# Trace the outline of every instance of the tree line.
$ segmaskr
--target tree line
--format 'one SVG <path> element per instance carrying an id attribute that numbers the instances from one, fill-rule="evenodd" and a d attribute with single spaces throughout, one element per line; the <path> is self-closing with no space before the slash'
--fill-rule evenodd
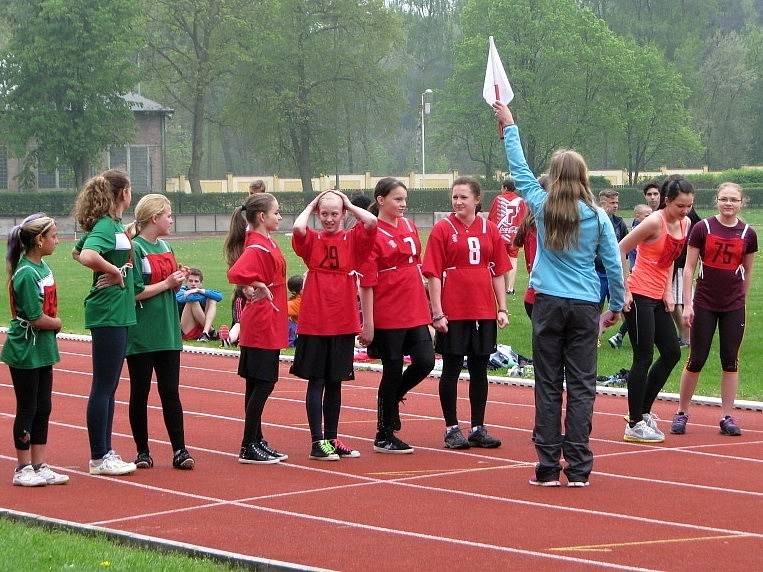
<path id="1" fill-rule="evenodd" d="M 200 192 L 200 179 L 235 174 L 273 173 L 301 178 L 306 191 L 314 175 L 338 172 L 406 173 L 421 168 L 421 95 L 430 88 L 431 114 L 425 114 L 427 171 L 456 170 L 490 177 L 506 167 L 490 109 L 480 97 L 489 35 L 493 35 L 516 94 L 512 107 L 521 122 L 530 167 L 541 171 L 555 148 L 572 146 L 584 154 L 593 168 L 625 168 L 634 183 L 642 171 L 662 165 L 687 166 L 707 165 L 712 169 L 763 163 L 763 0 L 192 0 L 8 0 L 0 6 L 0 139 L 28 165 L 72 167 L 78 184 L 89 175 L 103 149 L 128 142 L 133 134 L 129 108 L 118 95 L 135 90 L 176 110 L 167 135 L 168 173 L 188 176 L 193 190 Z"/>

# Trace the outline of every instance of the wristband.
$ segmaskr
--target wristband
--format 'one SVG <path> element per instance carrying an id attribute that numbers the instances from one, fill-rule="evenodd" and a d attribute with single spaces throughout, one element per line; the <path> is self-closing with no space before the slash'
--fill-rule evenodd
<path id="1" fill-rule="evenodd" d="M 441 314 L 437 316 L 433 316 L 432 321 L 435 322 L 442 320 L 442 319 L 448 317 L 444 314 Z"/>
<path id="2" fill-rule="evenodd" d="M 509 315 L 507 310 L 503 309 L 500 309 L 496 312 L 500 314 L 502 313 L 506 315 L 507 316 Z"/>

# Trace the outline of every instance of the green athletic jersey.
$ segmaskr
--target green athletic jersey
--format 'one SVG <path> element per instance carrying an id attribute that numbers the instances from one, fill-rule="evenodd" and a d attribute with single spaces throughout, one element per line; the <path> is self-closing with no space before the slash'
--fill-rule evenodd
<path id="1" fill-rule="evenodd" d="M 99 253 L 105 260 L 123 270 L 125 287 L 114 285 L 104 288 L 96 288 L 95 284 L 102 273 L 95 271 L 90 291 L 85 300 L 85 328 L 111 326 L 130 326 L 136 323 L 133 277 L 134 273 L 133 269 L 124 266 L 132 259 L 132 246 L 120 221 L 103 215 L 88 234 L 82 246 L 82 250 L 93 250 Z"/>
<path id="2" fill-rule="evenodd" d="M 129 328 L 127 355 L 131 355 L 157 351 L 182 350 L 182 343 L 179 312 L 174 290 L 165 290 L 152 297 L 136 302 L 136 311 L 137 323 Z M 135 268 L 134 281 L 136 294 L 143 292 L 145 286 L 161 282 L 177 269 L 177 263 L 171 248 L 165 241 L 160 239 L 155 243 L 150 243 L 139 235 L 133 241 Z"/>
<path id="3" fill-rule="evenodd" d="M 29 323 L 38 319 L 44 314 L 55 318 L 57 313 L 57 300 L 55 284 L 51 270 L 43 260 L 39 265 L 22 256 L 15 272 L 12 277 L 10 290 L 12 318 L 0 359 L 10 366 L 21 369 L 33 369 L 54 364 L 60 360 L 55 331 L 38 329 Z"/>

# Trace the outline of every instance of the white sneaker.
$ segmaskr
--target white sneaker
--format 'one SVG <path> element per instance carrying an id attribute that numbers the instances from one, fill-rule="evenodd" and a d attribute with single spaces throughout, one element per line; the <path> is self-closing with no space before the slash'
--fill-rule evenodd
<path id="1" fill-rule="evenodd" d="M 55 472 L 50 468 L 48 464 L 43 463 L 40 467 L 36 472 L 38 476 L 42 477 L 48 485 L 55 485 L 64 484 L 68 482 L 70 478 L 67 474 L 60 474 Z"/>
<path id="2" fill-rule="evenodd" d="M 135 463 L 129 462 L 124 462 L 121 458 L 115 451 L 111 450 L 100 460 L 91 460 L 89 464 L 89 472 L 93 475 L 105 475 L 116 476 L 129 474 L 137 470 Z"/>
<path id="3" fill-rule="evenodd" d="M 664 441 L 664 435 L 657 433 L 642 420 L 637 423 L 634 427 L 630 427 L 630 425 L 626 423 L 623 440 L 628 442 L 645 443 L 660 443 Z"/>
<path id="4" fill-rule="evenodd" d="M 29 487 L 44 486 L 47 484 L 46 480 L 41 476 L 36 473 L 32 465 L 27 465 L 19 470 L 15 470 L 12 481 L 13 485 Z"/>
<path id="5" fill-rule="evenodd" d="M 664 439 L 664 434 L 659 428 L 657 424 L 658 417 L 655 414 L 648 413 L 643 414 L 643 419 L 647 426 Z"/>

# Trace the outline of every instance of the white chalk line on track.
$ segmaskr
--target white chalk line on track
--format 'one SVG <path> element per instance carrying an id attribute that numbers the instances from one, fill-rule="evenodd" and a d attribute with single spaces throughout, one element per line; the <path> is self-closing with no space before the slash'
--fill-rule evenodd
<path id="1" fill-rule="evenodd" d="M 529 468 L 534 466 L 534 461 L 480 454 L 436 448 L 417 446 L 419 449 L 444 454 L 458 455 L 460 457 L 470 457 L 483 461 L 487 460 L 492 461 L 526 464 Z M 186 410 L 185 414 L 201 417 L 238 423 L 243 423 L 242 418 Z M 709 456 L 726 460 L 738 460 L 744 462 L 763 462 L 756 459 L 709 453 L 699 451 L 695 454 Z M 627 453 L 646 453 L 658 451 L 671 451 L 675 449 L 648 445 L 633 445 L 644 447 L 639 451 L 632 451 Z M 763 496 L 760 492 L 724 488 L 715 488 L 714 490 L 730 493 L 757 496 Z M 306 428 L 297 426 L 263 422 L 264 426 L 307 432 Z M 690 483 L 671 481 L 661 481 L 665 483 L 684 488 L 696 488 L 707 490 L 706 485 L 697 485 Z M 87 395 L 54 391 L 56 395 L 78 399 L 87 399 Z M 651 484 L 655 480 L 650 478 L 622 475 L 629 480 L 635 480 Z M 203 390 L 233 395 L 241 397 L 242 393 L 225 390 L 202 388 Z M 359 436 L 347 435 L 349 438 L 372 443 L 373 439 Z M 596 455 L 598 459 L 623 454 L 623 452 Z M 75 373 L 86 376 L 90 376 L 90 372 L 82 372 L 70 370 L 64 370 L 70 373 Z M 301 400 L 279 398 L 283 401 L 303 404 Z M 674 450 L 687 453 L 696 453 L 687 447 Z M 522 431 L 527 430 L 504 426 L 494 425 L 500 428 Z M 610 478 L 616 478 L 613 473 L 600 473 Z M 162 411 L 160 406 L 150 405 L 151 409 Z M 129 405 L 129 402 L 117 400 L 119 405 Z M 422 416 L 428 419 L 440 421 L 438 417 Z M 348 407 L 363 411 L 373 411 L 368 409 Z M 7 384 L 0 384 L 0 387 L 12 388 Z M 193 390 L 195 386 L 180 386 Z M 592 475 L 598 475 L 599 471 L 594 471 Z"/>
<path id="2" fill-rule="evenodd" d="M 541 552 L 410 531 L 401 530 L 286 510 L 252 505 L 240 500 L 228 500 L 129 481 L 125 478 L 115 478 L 91 475 L 87 472 L 63 467 L 55 468 L 89 478 L 108 479 L 115 483 L 206 502 L 206 505 L 135 515 L 131 519 L 142 517 L 146 518 L 171 514 L 203 508 L 214 508 L 222 506 L 233 506 L 246 509 L 321 522 L 335 525 L 420 539 L 535 557 L 550 559 L 621 570 L 651 570 L 643 568 L 620 565 L 609 562 L 557 555 Z M 449 492 L 487 500 L 502 502 L 517 502 L 528 506 L 567 510 L 591 515 L 630 519 L 648 523 L 713 532 L 735 537 L 739 536 L 763 538 L 761 534 L 679 523 L 626 515 L 566 507 L 561 507 L 528 501 L 519 501 L 475 493 L 467 493 L 463 491 L 450 491 L 429 486 L 413 485 L 397 480 L 383 480 L 373 479 L 374 482 L 360 483 L 345 486 L 357 486 L 375 484 L 397 484 L 440 493 Z M 15 457 L 0 455 L 0 459 L 15 461 Z M 100 523 L 119 522 L 126 519 L 115 519 L 111 521 L 100 521 Z M 260 500 L 279 494 L 259 497 Z M 250 500 L 258 500 L 257 496 Z"/>
<path id="3" fill-rule="evenodd" d="M 424 485 L 417 485 L 407 482 L 422 479 L 429 479 L 440 476 L 446 476 L 453 471 L 445 471 L 437 475 L 428 474 L 398 479 L 377 479 L 362 475 L 357 475 L 304 466 L 291 463 L 283 463 L 284 467 L 323 473 L 352 479 L 377 482 L 381 484 L 393 482 L 398 485 L 408 486 L 440 493 L 445 492 L 494 501 L 567 511 L 625 519 L 633 519 L 637 521 L 684 527 L 706 531 L 733 534 L 752 534 L 763 538 L 763 535 L 747 531 L 735 531 L 677 522 L 593 510 L 576 508 L 516 499 L 510 499 L 466 491 L 461 491 Z M 663 484 L 708 490 L 717 493 L 733 493 L 756 496 L 763 496 L 762 492 L 742 491 L 731 489 L 665 481 L 659 481 Z M 650 483 L 656 483 L 655 479 L 650 479 L 612 474 L 605 474 L 605 476 Z M 235 454 L 211 449 L 193 448 L 207 453 L 218 454 L 235 458 Z M 87 430 L 79 425 L 51 422 L 58 425 L 79 430 Z M 132 440 L 130 435 L 116 432 L 113 434 Z M 170 444 L 165 441 L 150 439 L 153 443 Z M 501 467 L 493 467 L 494 471 L 511 467 L 505 465 Z M 1 417 L 12 418 L 12 414 L 0 413 Z M 463 472 L 469 472 L 473 469 L 454 469 Z M 152 409 L 161 410 L 159 406 L 148 406 Z M 445 453 L 458 453 L 450 451 L 434 450 Z M 228 420 L 241 421 L 236 419 L 228 418 Z M 210 416 L 217 419 L 221 418 L 218 416 Z M 278 427 L 289 428 L 280 424 Z M 514 461 L 512 467 L 518 462 Z M 531 466 L 531 462 L 526 465 Z"/>
<path id="4" fill-rule="evenodd" d="M 630 443 L 618 440 L 591 437 L 590 442 L 597 443 L 615 444 L 637 450 L 615 452 L 596 455 L 600 458 L 646 453 L 650 451 L 654 452 L 663 451 L 679 451 L 699 455 L 757 463 L 763 463 L 763 459 L 757 459 L 746 457 L 736 457 L 700 451 L 694 451 L 694 446 L 670 447 L 663 445 L 657 445 Z M 243 392 L 183 384 L 181 383 L 180 388 L 198 391 L 243 397 Z M 441 417 L 410 413 L 402 413 L 403 417 L 432 421 L 442 422 Z M 529 429 L 506 425 L 492 424 L 491 427 L 528 434 L 533 432 Z M 92 377 L 92 372 L 59 368 L 54 368 L 54 371 Z M 342 409 L 357 411 L 376 414 L 376 410 L 371 408 L 343 405 Z M 302 404 L 305 400 L 274 396 L 270 397 L 274 400 Z M 439 397 L 433 394 L 423 393 L 416 393 L 416 395 L 431 397 Z M 120 381 L 129 381 L 129 377 L 120 377 Z M 497 404 L 514 405 L 506 402 L 492 402 Z M 465 397 L 459 397 L 459 400 L 469 400 Z M 460 452 L 459 455 L 468 455 L 469 453 Z M 743 440 L 734 444 L 744 444 Z M 278 378 L 284 381 L 284 376 Z M 486 455 L 477 455 L 481 457 L 486 457 Z M 604 414 L 609 415 L 621 416 L 614 414 Z"/>
<path id="5" fill-rule="evenodd" d="M 411 531 L 401 530 L 309 514 L 268 507 L 256 506 L 237 501 L 227 501 L 222 499 L 132 482 L 124 478 L 120 479 L 91 475 L 87 472 L 57 467 L 59 469 L 84 477 L 100 479 L 107 478 L 118 484 L 137 487 L 143 489 L 206 502 L 210 507 L 227 506 L 233 506 L 245 509 L 331 524 L 337 526 L 353 528 L 425 540 L 526 556 L 587 565 L 612 569 L 635 571 L 650 571 L 651 569 L 620 565 L 608 562 L 558 555 L 536 551 L 472 541 Z M 164 511 L 163 514 L 170 514 L 202 507 L 189 507 L 185 509 L 177 509 L 173 511 Z M 0 459 L 16 462 L 15 458 L 7 455 L 0 455 Z"/>

